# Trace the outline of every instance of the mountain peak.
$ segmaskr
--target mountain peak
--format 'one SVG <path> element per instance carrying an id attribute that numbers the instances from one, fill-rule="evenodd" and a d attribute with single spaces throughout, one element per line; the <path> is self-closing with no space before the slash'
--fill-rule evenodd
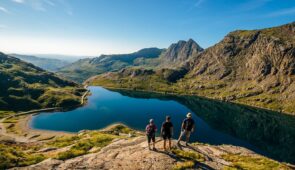
<path id="1" fill-rule="evenodd" d="M 165 61 L 172 62 L 183 62 L 190 58 L 190 57 L 198 54 L 202 52 L 204 49 L 199 46 L 193 39 L 189 39 L 188 41 L 181 40 L 176 43 L 172 44 L 167 50 L 162 57 Z"/>

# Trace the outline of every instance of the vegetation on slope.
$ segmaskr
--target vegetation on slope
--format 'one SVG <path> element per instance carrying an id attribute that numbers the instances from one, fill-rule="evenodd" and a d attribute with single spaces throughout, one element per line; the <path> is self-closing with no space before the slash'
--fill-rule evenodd
<path id="1" fill-rule="evenodd" d="M 75 106 L 80 104 L 81 97 L 85 90 L 85 89 L 75 83 L 59 78 L 55 74 L 51 73 L 45 71 L 40 68 L 28 63 L 22 61 L 16 58 L 0 53 L 0 109 L 2 113 L 11 111 L 15 112 L 20 111 L 25 111 L 35 109 L 45 108 L 52 107 L 64 107 Z"/>
<path id="2" fill-rule="evenodd" d="M 292 169 L 287 166 L 278 162 L 271 160 L 261 156 L 251 156 L 253 157 L 243 155 L 235 154 L 225 154 L 227 155 L 222 155 L 222 158 L 227 161 L 232 162 L 231 165 L 223 169 L 227 170 L 231 170 L 246 169 L 256 170 L 269 169 L 275 170 L 288 169 Z"/>
<path id="3" fill-rule="evenodd" d="M 70 65 L 59 70 L 59 74 L 65 77 L 78 82 L 82 82 L 92 76 L 96 75 L 110 71 L 117 71 L 123 68 L 134 66 L 139 66 L 152 67 L 157 64 L 157 57 L 162 53 L 163 49 L 153 48 L 146 48 L 134 53 L 128 54 L 106 55 L 101 55 L 100 57 L 83 59 L 73 63 Z"/>
<path id="4" fill-rule="evenodd" d="M 134 131 L 122 125 L 117 126 L 104 132 L 96 131 L 88 131 L 84 132 L 74 135 L 59 137 L 48 141 L 31 143 L 32 144 L 21 143 L 1 142 L 0 147 L 0 169 L 5 169 L 15 167 L 19 167 L 26 166 L 38 163 L 48 158 L 54 158 L 64 160 L 83 155 L 90 153 L 98 152 L 102 148 L 106 146 L 111 143 L 113 139 L 119 138 L 123 138 L 122 136 L 114 135 L 113 133 L 121 132 L 120 129 L 131 131 Z M 45 148 L 53 148 L 51 152 L 41 152 Z M 63 150 L 58 151 L 59 148 Z"/>

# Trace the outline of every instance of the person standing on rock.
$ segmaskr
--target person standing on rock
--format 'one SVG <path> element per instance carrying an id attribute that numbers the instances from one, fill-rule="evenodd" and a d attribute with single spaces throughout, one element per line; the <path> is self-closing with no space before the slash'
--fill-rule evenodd
<path id="1" fill-rule="evenodd" d="M 156 125 L 154 124 L 154 120 L 152 119 L 150 119 L 149 123 L 146 127 L 146 133 L 148 142 L 148 146 L 151 151 L 150 145 L 152 140 L 153 144 L 153 150 L 156 150 L 155 145 L 155 136 L 157 129 Z"/>
<path id="2" fill-rule="evenodd" d="M 195 127 L 195 123 L 193 119 L 192 118 L 192 114 L 190 113 L 188 113 L 187 116 L 186 120 L 185 118 L 184 120 L 181 127 L 181 132 L 179 138 L 177 142 L 178 146 L 180 143 L 180 141 L 185 134 L 186 137 L 186 145 L 187 147 L 190 137 L 191 133 L 193 132 Z"/>
<path id="3" fill-rule="evenodd" d="M 171 139 L 173 135 L 173 124 L 172 124 L 170 116 L 166 116 L 166 120 L 167 121 L 163 122 L 161 129 L 161 134 L 164 140 L 163 147 L 165 151 L 166 149 L 166 142 L 168 138 L 169 144 L 169 150 L 171 150 Z"/>

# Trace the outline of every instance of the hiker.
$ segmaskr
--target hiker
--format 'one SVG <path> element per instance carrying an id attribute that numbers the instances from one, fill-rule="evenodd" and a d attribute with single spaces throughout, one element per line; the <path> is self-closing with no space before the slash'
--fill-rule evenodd
<path id="1" fill-rule="evenodd" d="M 184 120 L 181 127 L 181 132 L 179 138 L 177 142 L 178 146 L 180 143 L 180 141 L 185 134 L 186 140 L 186 147 L 188 144 L 191 133 L 194 131 L 195 125 L 195 123 L 193 119 L 192 118 L 192 114 L 190 113 L 188 113 L 187 116 L 186 120 L 185 118 Z"/>
<path id="2" fill-rule="evenodd" d="M 161 129 L 161 134 L 164 140 L 163 147 L 165 151 L 166 149 L 166 142 L 168 138 L 169 144 L 169 150 L 171 150 L 171 139 L 173 135 L 173 124 L 172 124 L 170 116 L 166 116 L 166 120 L 167 121 L 163 122 Z"/>
<path id="3" fill-rule="evenodd" d="M 155 124 L 154 125 L 154 120 L 152 119 L 150 119 L 149 123 L 146 127 L 146 132 L 148 143 L 149 150 L 151 150 L 150 146 L 151 140 L 153 143 L 153 150 L 156 150 L 155 145 L 155 134 L 157 130 L 157 128 Z"/>

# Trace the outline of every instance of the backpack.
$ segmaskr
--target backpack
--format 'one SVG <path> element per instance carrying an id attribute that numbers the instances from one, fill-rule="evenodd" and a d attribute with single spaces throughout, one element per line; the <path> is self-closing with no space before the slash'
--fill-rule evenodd
<path id="1" fill-rule="evenodd" d="M 151 135 L 155 133 L 155 129 L 156 129 L 155 125 L 151 125 L 149 124 L 146 129 L 146 133 L 149 135 Z"/>

